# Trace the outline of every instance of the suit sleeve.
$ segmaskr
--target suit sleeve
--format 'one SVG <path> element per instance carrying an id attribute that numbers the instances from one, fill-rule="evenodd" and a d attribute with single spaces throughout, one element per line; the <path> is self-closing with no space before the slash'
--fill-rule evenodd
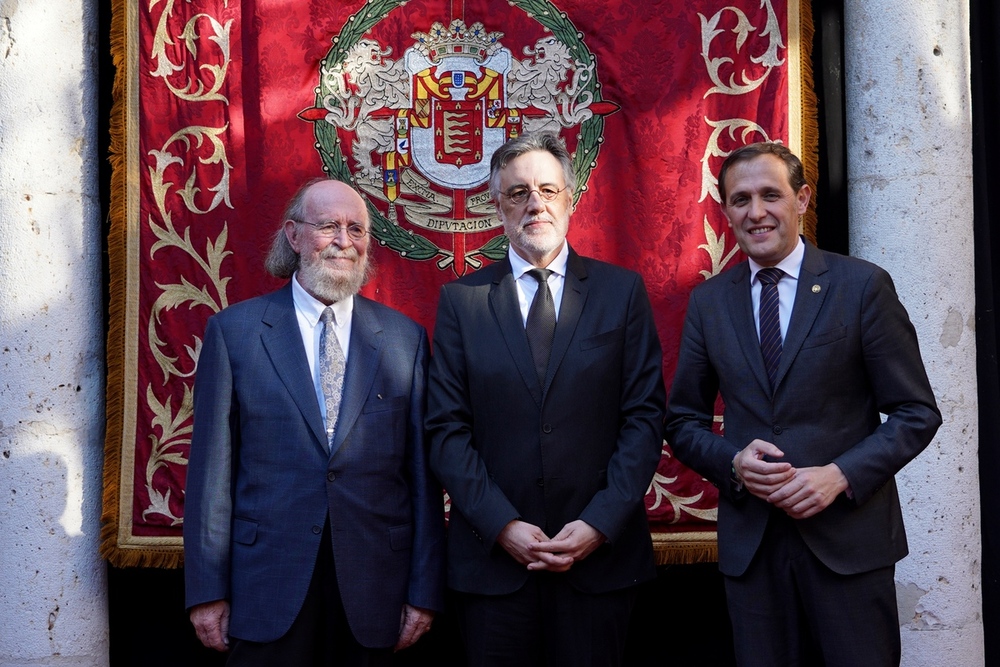
<path id="1" fill-rule="evenodd" d="M 426 333 L 422 328 L 413 371 L 413 384 L 410 396 L 408 433 L 408 470 L 411 481 L 411 504 L 413 508 L 415 530 L 409 581 L 408 601 L 412 606 L 438 611 L 444 610 L 444 580 L 445 576 L 444 521 L 442 491 L 429 469 L 429 455 L 424 428 L 424 421 L 426 406 L 426 384 L 429 353 Z"/>
<path id="2" fill-rule="evenodd" d="M 429 374 L 427 429 L 431 444 L 431 466 L 454 501 L 453 506 L 461 507 L 463 516 L 470 522 L 488 549 L 492 548 L 498 535 L 507 524 L 521 515 L 502 491 L 490 478 L 484 462 L 472 443 L 472 411 L 467 368 L 459 319 L 446 285 L 441 291 L 434 334 L 434 351 Z"/>
<path id="3" fill-rule="evenodd" d="M 185 499 L 184 543 L 186 604 L 188 608 L 201 603 L 230 598 L 230 538 L 232 514 L 231 488 L 234 442 L 234 426 L 238 421 L 238 410 L 233 393 L 233 378 L 226 342 L 217 318 L 209 318 L 199 359 L 194 391 L 194 424 L 188 464 Z"/>
<path id="4" fill-rule="evenodd" d="M 848 479 L 854 502 L 863 504 L 896 473 L 930 443 L 942 421 L 921 357 L 915 330 L 897 296 L 890 275 L 877 267 L 865 286 L 861 306 L 861 330 L 864 361 L 878 411 L 888 417 L 873 432 L 834 460 Z"/>
<path id="5" fill-rule="evenodd" d="M 736 495 L 730 482 L 732 460 L 740 449 L 712 431 L 716 400 L 719 390 L 719 377 L 709 359 L 700 311 L 697 289 L 691 294 L 683 328 L 677 367 L 672 384 L 665 423 L 665 436 L 673 452 L 681 462 L 703 475 L 725 495 L 732 497 Z"/>
<path id="6" fill-rule="evenodd" d="M 641 278 L 636 275 L 629 296 L 625 333 L 619 413 L 620 426 L 616 446 L 607 467 L 607 486 L 597 493 L 581 514 L 580 519 L 599 531 L 612 543 L 616 540 L 641 503 L 654 474 L 662 452 L 662 425 L 665 396 L 662 373 L 662 352 L 648 296 Z"/>

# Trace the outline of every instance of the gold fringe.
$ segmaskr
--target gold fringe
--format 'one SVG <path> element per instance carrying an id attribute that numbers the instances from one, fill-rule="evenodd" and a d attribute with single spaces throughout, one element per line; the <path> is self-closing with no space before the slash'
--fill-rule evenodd
<path id="1" fill-rule="evenodd" d="M 655 533 L 651 535 L 654 547 L 654 556 L 657 565 L 675 565 L 717 562 L 718 556 L 716 535 L 715 531 L 700 531 L 689 533 Z"/>
<path id="2" fill-rule="evenodd" d="M 812 65 L 812 50 L 815 31 L 810 0 L 789 0 L 799 2 L 799 15 L 800 19 L 799 34 L 801 73 L 802 109 L 802 130 L 801 157 L 807 181 L 814 184 L 818 182 L 819 172 L 819 162 L 818 149 L 819 143 L 818 100 L 814 86 L 814 75 Z M 817 199 L 815 189 L 807 211 L 803 219 L 803 230 L 806 238 L 815 243 L 817 222 Z"/>
<path id="3" fill-rule="evenodd" d="M 106 423 L 101 541 L 100 554 L 115 566 L 125 566 L 130 564 L 121 561 L 117 547 L 122 426 L 123 412 L 124 319 L 125 306 L 121 297 L 124 293 L 126 275 L 126 202 L 127 124 L 126 113 L 127 41 L 125 32 L 126 0 L 114 0 L 112 4 L 111 45 L 112 59 L 116 70 L 113 86 L 113 104 L 111 112 L 109 160 L 112 166 L 108 248 L 110 281 L 109 326 L 107 342 Z"/>
<path id="4" fill-rule="evenodd" d="M 127 20 L 130 0 L 112 0 L 111 53 L 116 72 L 113 87 L 113 102 L 110 121 L 111 202 L 109 212 L 110 229 L 108 241 L 110 284 L 109 323 L 107 343 L 106 414 L 105 454 L 103 477 L 103 502 L 100 555 L 116 567 L 153 567 L 174 568 L 182 566 L 183 552 L 175 546 L 123 546 L 118 539 L 122 528 L 119 523 L 122 452 L 125 396 L 126 303 L 128 236 L 128 127 L 129 81 Z"/>

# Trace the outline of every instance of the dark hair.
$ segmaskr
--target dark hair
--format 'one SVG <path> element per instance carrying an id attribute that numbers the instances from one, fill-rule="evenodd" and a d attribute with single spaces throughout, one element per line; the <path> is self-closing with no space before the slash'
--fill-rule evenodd
<path id="1" fill-rule="evenodd" d="M 552 132 L 538 132 L 536 133 L 526 133 L 508 141 L 493 153 L 490 164 L 489 191 L 494 200 L 498 200 L 500 193 L 500 171 L 507 166 L 509 162 L 518 157 L 532 151 L 542 151 L 550 153 L 559 161 L 563 171 L 565 183 L 572 196 L 576 188 L 576 175 L 573 169 L 572 159 L 562 139 L 556 134 Z"/>
<path id="2" fill-rule="evenodd" d="M 284 279 L 290 278 L 299 267 L 300 257 L 291 246 L 284 232 L 284 221 L 289 220 L 302 220 L 304 216 L 304 205 L 308 188 L 327 179 L 321 178 L 313 178 L 302 184 L 292 197 L 287 205 L 280 223 L 272 241 L 271 247 L 265 261 L 265 269 L 273 276 Z"/>
<path id="3" fill-rule="evenodd" d="M 789 184 L 796 193 L 807 184 L 804 174 L 803 166 L 799 158 L 784 145 L 776 142 L 759 142 L 740 147 L 729 154 L 721 166 L 718 176 L 718 188 L 722 205 L 725 206 L 726 202 L 725 178 L 729 169 L 735 164 L 748 161 L 763 155 L 774 155 L 783 161 L 788 171 Z"/>

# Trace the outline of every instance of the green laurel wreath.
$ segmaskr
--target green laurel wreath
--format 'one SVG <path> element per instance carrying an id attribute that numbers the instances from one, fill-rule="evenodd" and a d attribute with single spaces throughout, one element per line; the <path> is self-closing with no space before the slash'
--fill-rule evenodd
<path id="1" fill-rule="evenodd" d="M 582 40 L 584 36 L 572 23 L 565 12 L 558 10 L 550 0 L 508 0 L 508 4 L 519 8 L 547 29 L 560 41 L 568 46 L 574 58 L 586 64 L 594 63 L 594 57 Z M 372 234 L 380 244 L 411 260 L 429 260 L 446 252 L 423 236 L 404 229 L 388 220 L 370 201 L 366 200 L 372 223 Z M 387 17 L 391 11 L 405 4 L 407 0 L 368 0 L 347 22 L 339 34 L 333 40 L 333 46 L 322 63 L 323 67 L 342 62 L 349 50 L 359 42 L 368 30 Z M 595 167 L 604 129 L 603 116 L 594 115 L 579 126 L 577 148 L 573 155 L 573 168 L 577 178 L 578 186 L 573 203 L 578 202 Z M 348 183 L 353 181 L 336 129 L 331 123 L 315 122 L 314 127 L 317 142 L 315 147 L 320 154 L 326 174 Z M 469 257 L 477 255 L 496 261 L 505 258 L 509 243 L 506 235 L 498 235 L 479 248 L 468 253 Z M 599 82 L 594 75 L 583 88 L 592 94 L 594 103 L 602 101 Z M 325 91 L 321 83 L 317 90 L 315 106 L 321 107 Z"/>

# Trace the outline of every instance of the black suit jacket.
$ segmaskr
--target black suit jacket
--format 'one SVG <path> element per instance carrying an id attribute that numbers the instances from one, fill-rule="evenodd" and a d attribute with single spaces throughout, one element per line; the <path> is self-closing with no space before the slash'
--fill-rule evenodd
<path id="1" fill-rule="evenodd" d="M 558 322 L 544 386 L 539 383 L 521 317 L 510 263 L 506 259 L 443 287 L 438 309 L 428 393 L 428 436 L 431 442 L 431 465 L 452 497 L 448 569 L 450 586 L 461 591 L 485 594 L 510 593 L 523 585 L 529 573 L 494 541 L 509 521 L 520 518 L 554 536 L 566 523 L 580 518 L 605 535 L 608 541 L 568 572 L 572 584 L 588 593 L 619 589 L 653 577 L 655 573 L 643 499 L 661 454 L 662 440 L 659 424 L 664 404 L 661 350 L 642 278 L 629 270 L 579 256 L 571 250 Z"/>
<path id="2" fill-rule="evenodd" d="M 187 479 L 184 534 L 187 606 L 222 599 L 231 601 L 230 635 L 255 642 L 275 641 L 288 630 L 301 607 L 317 558 L 324 523 L 329 516 L 337 578 L 348 622 L 357 641 L 372 648 L 395 645 L 403 603 L 436 610 L 443 608 L 444 544 L 441 490 L 428 471 L 423 425 L 428 344 L 425 330 L 397 311 L 356 296 L 344 390 L 332 452 L 327 451 L 325 429 L 302 342 L 289 284 L 282 290 L 231 306 L 209 320 L 200 354 L 194 393 L 194 425 Z"/>
<path id="3" fill-rule="evenodd" d="M 807 243 L 775 388 L 772 394 L 761 353 L 751 305 L 749 266 L 746 262 L 696 287 L 691 294 L 666 422 L 666 439 L 679 459 L 720 487 L 718 529 L 720 570 L 736 577 L 745 571 L 762 540 L 770 509 L 767 503 L 746 493 L 735 493 L 730 482 L 732 460 L 737 452 L 756 437 L 776 444 L 796 468 L 837 463 L 850 484 L 851 498 L 843 494 L 821 513 L 796 523 L 805 542 L 822 562 L 839 574 L 854 574 L 893 564 L 908 553 L 894 474 L 928 445 L 942 421 L 921 360 L 916 335 L 888 274 L 872 263 L 819 250 Z M 723 438 L 710 432 L 715 401 L 720 392 L 725 403 Z"/>

